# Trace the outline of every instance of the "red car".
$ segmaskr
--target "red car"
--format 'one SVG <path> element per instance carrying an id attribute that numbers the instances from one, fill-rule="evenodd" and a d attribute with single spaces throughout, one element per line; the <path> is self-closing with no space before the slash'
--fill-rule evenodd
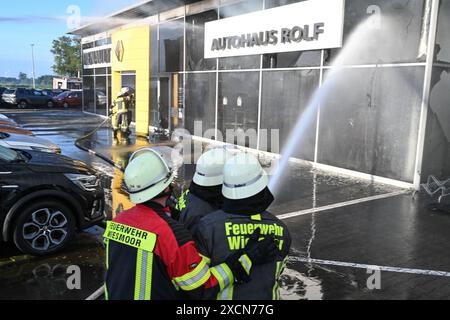
<path id="1" fill-rule="evenodd" d="M 62 107 L 66 108 L 73 107 L 80 107 L 82 104 L 82 92 L 76 91 L 66 91 L 68 92 L 64 92 L 53 98 L 55 103 L 58 107 Z"/>

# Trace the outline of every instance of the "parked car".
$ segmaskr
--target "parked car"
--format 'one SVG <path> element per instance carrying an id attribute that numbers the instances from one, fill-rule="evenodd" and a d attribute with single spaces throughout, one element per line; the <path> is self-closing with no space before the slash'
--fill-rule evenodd
<path id="1" fill-rule="evenodd" d="M 20 88 L 15 89 L 5 90 L 2 96 L 3 101 L 7 104 L 15 106 L 19 108 L 24 109 L 32 106 L 36 107 L 40 107 L 44 106 L 49 108 L 53 108 L 54 104 L 53 99 L 50 97 L 46 96 L 41 92 L 37 90 L 32 89 Z"/>
<path id="2" fill-rule="evenodd" d="M 47 140 L 40 138 L 31 136 L 23 135 L 12 133 L 0 132 L 0 146 L 26 151 L 31 150 L 52 153 L 60 154 L 61 150 L 59 146 Z"/>
<path id="3" fill-rule="evenodd" d="M 105 93 L 101 91 L 97 90 L 94 93 L 94 90 L 84 90 L 84 96 L 85 102 L 89 103 L 93 103 L 94 101 L 94 96 L 95 98 L 97 107 L 98 106 L 106 106 L 107 102 L 107 97 Z"/>
<path id="4" fill-rule="evenodd" d="M 55 104 L 59 107 L 69 108 L 70 107 L 80 107 L 82 104 L 82 92 L 76 91 L 67 91 L 60 94 L 54 98 L 54 100 Z"/>
<path id="5" fill-rule="evenodd" d="M 7 121 L 9 122 L 17 125 L 16 121 L 15 121 L 12 119 L 11 119 L 3 114 L 0 114 L 0 120 L 3 121 Z"/>
<path id="6" fill-rule="evenodd" d="M 0 106 L 3 106 L 4 103 L 2 99 L 1 98 L 3 94 L 4 91 L 8 89 L 4 87 L 0 87 Z"/>
<path id="7" fill-rule="evenodd" d="M 33 132 L 28 130 L 23 129 L 19 127 L 10 126 L 8 125 L 4 125 L 0 124 L 0 134 L 1 132 L 6 133 L 11 133 L 21 135 L 34 136 Z"/>
<path id="8" fill-rule="evenodd" d="M 60 93 L 58 93 L 53 90 L 47 89 L 43 89 L 45 90 L 40 90 L 44 95 L 52 98 L 57 96 Z"/>
<path id="9" fill-rule="evenodd" d="M 77 230 L 82 230 L 104 221 L 104 192 L 100 184 L 100 180 L 96 171 L 83 162 L 59 155 L 32 151 L 19 151 L 0 146 L 0 241 L 13 242 L 24 253 L 41 256 L 54 253 L 63 249 L 70 241 Z"/>
<path id="10" fill-rule="evenodd" d="M 1 119 L 0 117 L 0 125 L 5 125 L 13 127 L 19 127 L 19 126 L 15 121 L 8 119 Z"/>

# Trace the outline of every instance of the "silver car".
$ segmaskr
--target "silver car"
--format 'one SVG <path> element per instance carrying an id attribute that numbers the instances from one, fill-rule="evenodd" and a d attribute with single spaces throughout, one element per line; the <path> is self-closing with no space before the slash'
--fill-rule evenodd
<path id="1" fill-rule="evenodd" d="M 61 150 L 59 146 L 47 140 L 31 136 L 22 135 L 10 133 L 0 132 L 0 146 L 1 146 L 13 149 L 24 150 L 24 151 L 28 150 L 60 154 Z"/>

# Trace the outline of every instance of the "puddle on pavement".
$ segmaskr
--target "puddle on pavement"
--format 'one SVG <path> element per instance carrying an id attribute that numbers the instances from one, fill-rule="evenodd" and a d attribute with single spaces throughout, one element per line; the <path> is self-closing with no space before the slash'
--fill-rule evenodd
<path id="1" fill-rule="evenodd" d="M 33 257 L 21 255 L 16 251 L 17 256 L 6 258 L 0 260 L 0 300 L 14 300 L 18 299 L 31 300 L 76 300 L 85 299 L 93 292 L 99 288 L 102 284 L 105 270 L 104 265 L 104 251 L 101 239 L 93 230 L 89 233 L 83 233 L 76 235 L 73 241 L 64 252 L 58 255 L 46 257 Z M 81 290 L 69 290 L 67 284 L 71 275 L 67 269 L 72 266 L 79 266 L 81 273 Z"/>
<path id="2" fill-rule="evenodd" d="M 62 254 L 46 258 L 33 258 L 17 254 L 1 254 L 0 263 L 0 299 L 85 299 L 102 285 L 104 273 L 104 251 L 101 237 L 102 233 L 101 229 L 92 229 L 85 233 L 79 234 Z M 291 163 L 276 201 L 270 211 L 279 214 L 296 211 L 389 192 L 395 190 L 390 187 L 319 171 L 306 164 Z M 93 155 L 81 151 L 73 145 L 74 140 L 89 133 L 99 123 L 93 120 L 80 128 L 79 122 L 72 122 L 69 116 L 65 121 L 66 128 L 46 131 L 39 126 L 39 133 L 61 145 L 64 154 L 84 161 L 90 164 L 101 173 L 106 201 L 106 210 L 109 220 L 118 213 L 133 206 L 128 199 L 128 195 L 122 189 L 123 173 Z M 342 296 L 355 289 L 355 281 L 347 274 L 341 274 L 331 269 L 290 261 L 282 277 L 281 295 L 284 300 L 298 300 L 307 299 L 316 300 L 327 299 L 329 292 L 337 292 Z M 84 141 L 88 147 L 107 156 L 122 167 L 126 167 L 129 158 L 133 152 L 144 147 L 155 147 L 169 158 L 174 144 L 166 140 L 153 139 L 151 144 L 147 139 L 121 139 L 115 142 L 108 128 L 101 128 L 88 140 Z M 195 170 L 195 165 L 174 165 L 178 168 L 177 173 L 175 193 L 179 194 L 188 187 Z M 80 266 L 82 277 L 82 291 L 67 289 L 67 268 L 72 265 Z M 309 250 L 305 253 L 293 252 L 295 256 L 309 256 L 316 232 L 314 219 L 311 223 L 311 236 L 308 246 Z M 266 169 L 270 169 L 275 162 L 268 158 L 261 157 L 261 162 Z M 38 123 L 41 117 L 37 116 L 35 120 Z M 203 144 L 201 150 L 209 145 Z M 62 124 L 55 122 L 55 126 Z"/>

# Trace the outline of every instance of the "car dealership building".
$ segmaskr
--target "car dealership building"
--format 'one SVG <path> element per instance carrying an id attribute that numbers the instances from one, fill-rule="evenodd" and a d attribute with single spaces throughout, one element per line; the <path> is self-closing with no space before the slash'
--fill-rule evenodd
<path id="1" fill-rule="evenodd" d="M 136 108 L 133 113 L 137 134 L 146 136 L 154 128 L 168 129 L 184 128 L 196 136 L 216 139 L 228 130 L 255 131 L 257 138 L 234 142 L 246 147 L 279 154 L 286 144 L 301 115 L 307 116 L 294 156 L 323 168 L 407 187 L 418 187 L 430 174 L 442 179 L 450 176 L 450 38 L 447 33 L 450 28 L 450 0 L 444 0 L 210 0 L 198 1 L 154 0 L 144 2 L 69 32 L 82 37 L 84 111 L 107 116 L 107 107 L 123 86 L 130 86 L 136 89 Z M 108 104 L 98 103 L 97 92 L 107 93 Z M 194 127 L 195 121 L 202 121 L 202 128 Z M 280 142 L 279 146 L 271 140 L 277 137 Z"/>

